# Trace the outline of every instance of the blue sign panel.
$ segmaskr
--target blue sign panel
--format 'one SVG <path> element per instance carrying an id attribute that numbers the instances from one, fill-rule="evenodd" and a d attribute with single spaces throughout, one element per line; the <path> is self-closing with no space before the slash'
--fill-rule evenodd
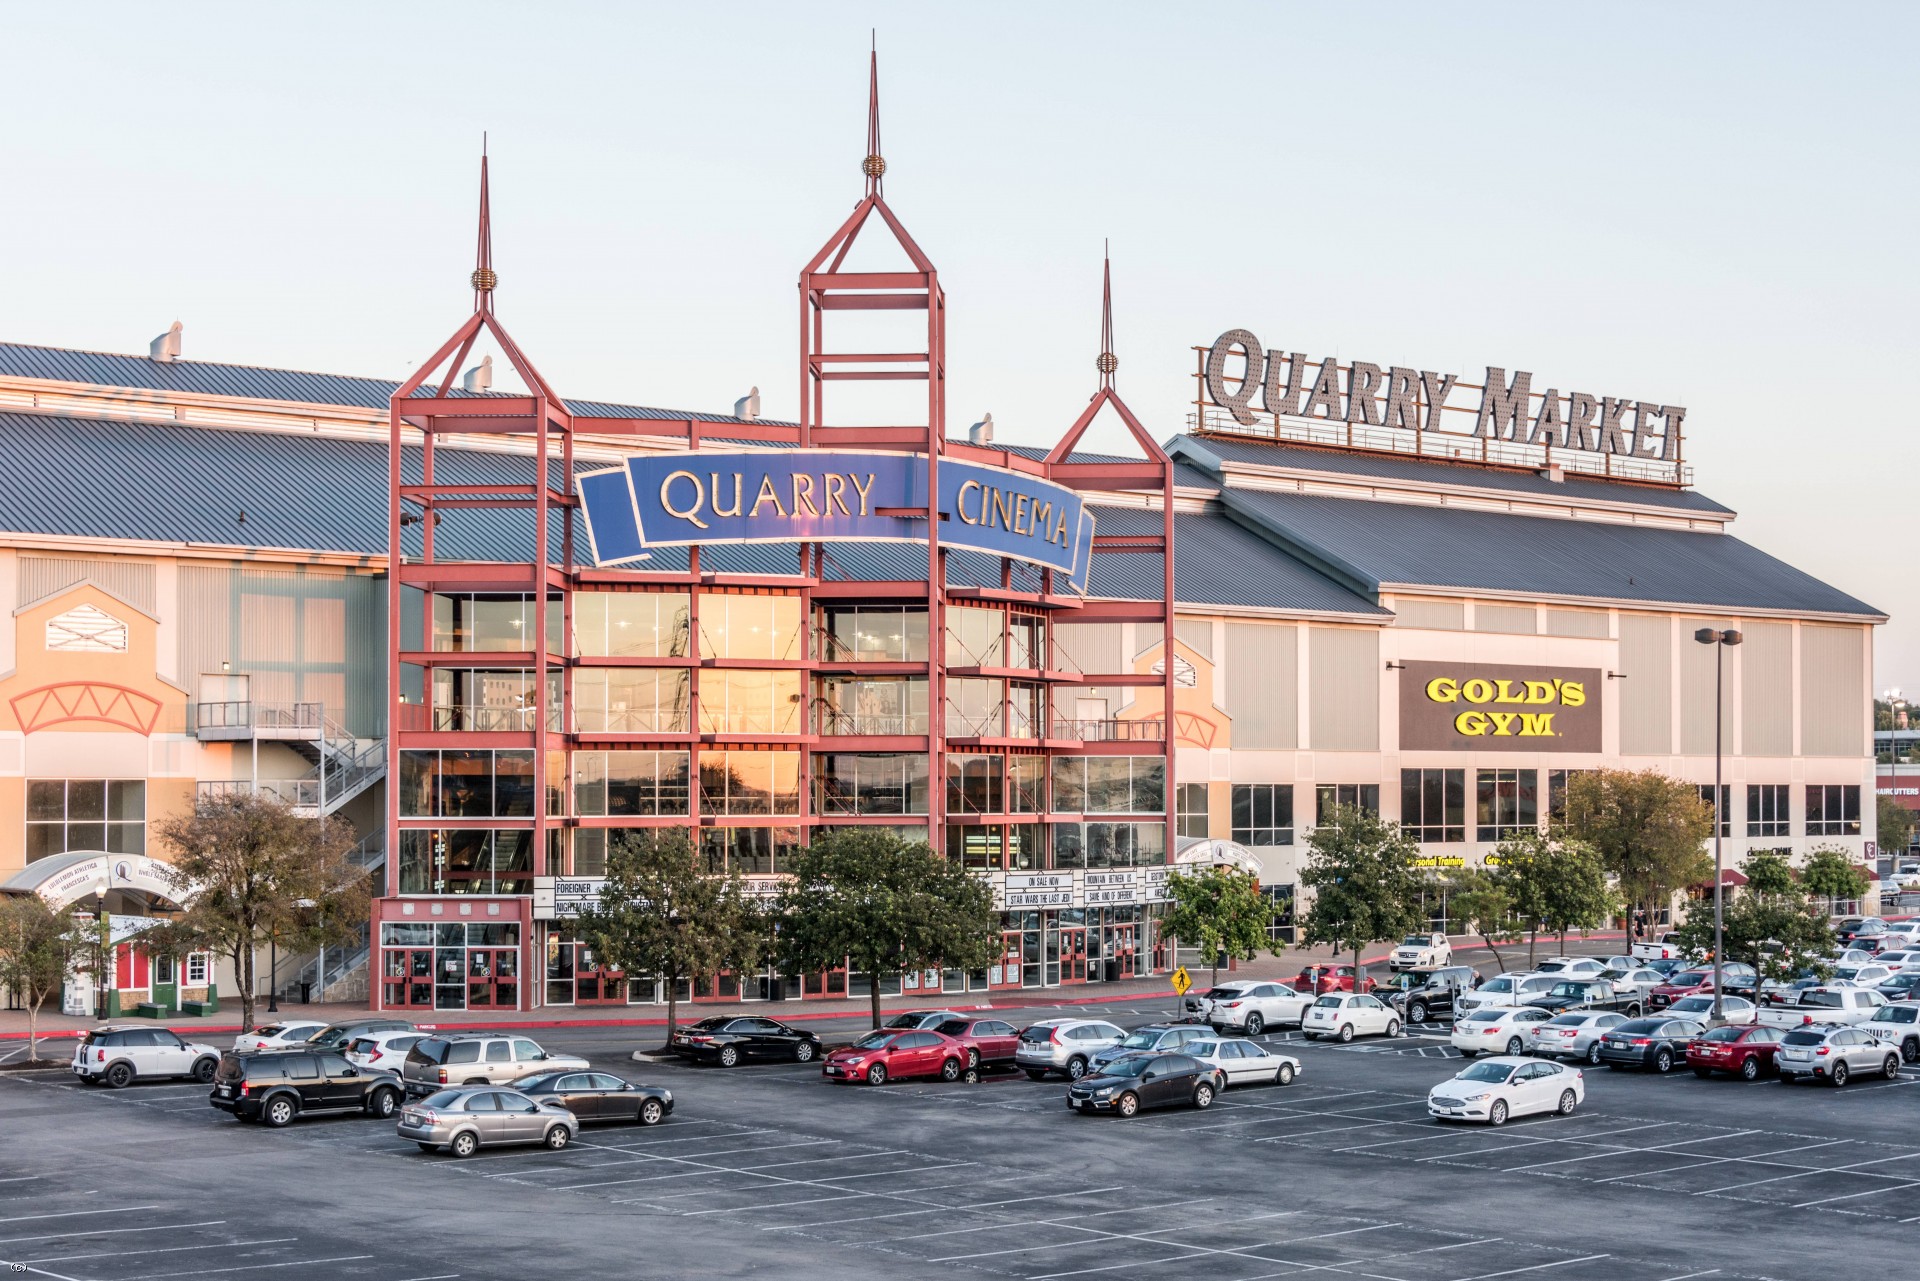
<path id="1" fill-rule="evenodd" d="M 828 450 L 804 453 L 710 453 L 630 457 L 625 465 L 582 475 L 579 488 L 595 560 L 602 567 L 646 559 L 650 547 L 671 545 L 821 541 L 926 542 L 927 468 L 924 455 Z M 1085 591 L 1095 520 L 1075 492 L 1033 476 L 965 462 L 942 460 L 939 468 L 942 545 L 1027 561 L 1063 572 L 1076 590 Z"/>

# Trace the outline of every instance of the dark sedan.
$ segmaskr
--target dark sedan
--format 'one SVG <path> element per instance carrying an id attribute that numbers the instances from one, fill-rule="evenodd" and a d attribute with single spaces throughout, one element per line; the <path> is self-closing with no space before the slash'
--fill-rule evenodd
<path id="1" fill-rule="evenodd" d="M 1222 1084 L 1220 1073 L 1191 1057 L 1176 1053 L 1130 1056 L 1108 1064 L 1098 1075 L 1090 1074 L 1070 1085 L 1067 1100 L 1069 1108 L 1079 1113 L 1106 1112 L 1127 1118 L 1144 1109 L 1188 1105 L 1204 1110 L 1212 1105 Z"/>
<path id="2" fill-rule="evenodd" d="M 581 1123 L 636 1123 L 649 1126 L 657 1124 L 673 1112 L 673 1097 L 668 1089 L 637 1084 L 605 1072 L 543 1072 L 514 1082 L 512 1087 L 543 1105 L 556 1104 L 572 1112 Z"/>
<path id="3" fill-rule="evenodd" d="M 1878 984 L 1876 990 L 1890 1002 L 1920 1000 L 1920 971 L 1904 970 L 1892 975 Z"/>
<path id="4" fill-rule="evenodd" d="M 778 1059 L 804 1063 L 814 1061 L 821 1053 L 821 1040 L 816 1034 L 764 1017 L 732 1016 L 713 1016 L 674 1032 L 667 1046 L 667 1051 L 695 1061 L 732 1067 L 750 1059 Z"/>
<path id="5" fill-rule="evenodd" d="M 1739 1025 L 1729 1024 L 1710 1030 L 1688 1044 L 1686 1057 L 1696 1076 L 1707 1079 L 1717 1071 L 1732 1073 L 1750 1081 L 1775 1071 L 1774 1060 L 1784 1034 L 1779 1028 L 1763 1025 Z"/>
<path id="6" fill-rule="evenodd" d="M 1612 1069 L 1631 1067 L 1651 1070 L 1664 1074 L 1685 1060 L 1687 1048 L 1690 1042 L 1703 1035 L 1704 1030 L 1699 1023 L 1681 1019 L 1653 1017 L 1628 1021 L 1608 1030 L 1599 1042 L 1600 1060 Z"/>

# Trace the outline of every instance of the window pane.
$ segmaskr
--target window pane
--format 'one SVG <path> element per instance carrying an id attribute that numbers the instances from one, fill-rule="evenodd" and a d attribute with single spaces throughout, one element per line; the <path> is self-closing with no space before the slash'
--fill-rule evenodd
<path id="1" fill-rule="evenodd" d="M 65 816 L 65 782 L 61 780 L 33 780 L 28 783 L 28 811 L 27 816 L 29 820 L 63 820 Z"/>
<path id="2" fill-rule="evenodd" d="M 143 821 L 145 817 L 145 780 L 113 780 L 108 783 L 108 819 L 123 821 Z"/>
<path id="3" fill-rule="evenodd" d="M 105 798 L 106 786 L 104 780 L 70 780 L 67 785 L 67 816 L 69 820 L 84 819 L 97 820 L 106 818 L 106 803 Z M 96 845 L 82 848 L 98 848 Z"/>

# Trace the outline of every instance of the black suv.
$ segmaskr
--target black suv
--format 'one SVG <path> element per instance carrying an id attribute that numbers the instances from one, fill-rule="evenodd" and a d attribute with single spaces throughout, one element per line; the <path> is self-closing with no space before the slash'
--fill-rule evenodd
<path id="1" fill-rule="evenodd" d="M 1424 1024 L 1433 1014 L 1453 1014 L 1458 993 L 1472 990 L 1479 982 L 1479 975 L 1472 966 L 1449 966 L 1432 971 L 1421 977 L 1421 981 L 1400 992 L 1375 992 L 1388 1004 L 1404 1012 L 1406 1023 L 1410 1025 Z"/>
<path id="2" fill-rule="evenodd" d="M 286 1051 L 257 1053 L 227 1053 L 220 1059 L 209 1101 L 212 1107 L 233 1113 L 238 1121 L 261 1121 L 272 1127 L 284 1126 L 303 1113 L 362 1111 L 381 1119 L 392 1116 L 402 1099 L 402 1085 L 397 1074 L 373 1069 L 360 1069 L 334 1051 Z"/>

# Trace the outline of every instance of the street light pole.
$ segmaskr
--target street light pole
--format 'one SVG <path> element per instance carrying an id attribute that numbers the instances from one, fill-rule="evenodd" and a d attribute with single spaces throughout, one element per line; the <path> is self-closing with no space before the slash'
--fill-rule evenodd
<path id="1" fill-rule="evenodd" d="M 1738 630 L 1703 628 L 1695 632 L 1696 642 L 1715 646 L 1715 769 L 1713 789 L 1714 821 L 1713 833 L 1715 878 L 1714 883 L 1713 1021 L 1716 1026 L 1723 1022 L 1723 912 L 1724 900 L 1723 833 L 1726 819 L 1723 782 L 1723 660 L 1725 648 L 1740 644 L 1744 638 Z"/>

